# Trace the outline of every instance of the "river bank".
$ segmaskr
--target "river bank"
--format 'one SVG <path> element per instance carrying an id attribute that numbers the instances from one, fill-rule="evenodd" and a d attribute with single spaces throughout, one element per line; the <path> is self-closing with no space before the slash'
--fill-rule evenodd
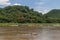
<path id="1" fill-rule="evenodd" d="M 57 28 L 55 29 L 60 29 L 60 23 L 25 23 L 27 24 L 23 23 L 22 24 L 20 23 L 0 23 L 0 27 L 9 28 L 9 27 L 18 28 L 19 27 L 25 29 L 25 28 L 28 29 L 36 29 L 45 28 L 53 29 Z"/>

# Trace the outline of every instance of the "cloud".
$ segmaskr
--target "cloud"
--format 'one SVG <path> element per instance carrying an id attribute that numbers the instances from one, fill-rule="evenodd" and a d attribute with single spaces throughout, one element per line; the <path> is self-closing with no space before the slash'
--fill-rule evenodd
<path id="1" fill-rule="evenodd" d="M 12 4 L 8 1 L 10 0 L 0 0 L 0 5 L 9 5 Z"/>
<path id="2" fill-rule="evenodd" d="M 37 12 L 42 12 L 44 14 L 48 12 L 49 10 L 47 6 L 45 5 L 47 5 L 49 0 L 40 0 L 40 1 L 35 3 L 36 7 L 35 5 L 35 10 L 39 11 Z"/>
<path id="3" fill-rule="evenodd" d="M 51 9 L 47 9 L 43 10 L 34 10 L 44 14 L 48 13 L 50 10 Z"/>
<path id="4" fill-rule="evenodd" d="M 18 3 L 14 3 L 16 4 L 12 4 L 15 5 L 22 5 Z"/>
<path id="5" fill-rule="evenodd" d="M 51 9 L 46 9 L 41 12 L 44 14 L 45 14 L 49 12 L 50 10 Z"/>

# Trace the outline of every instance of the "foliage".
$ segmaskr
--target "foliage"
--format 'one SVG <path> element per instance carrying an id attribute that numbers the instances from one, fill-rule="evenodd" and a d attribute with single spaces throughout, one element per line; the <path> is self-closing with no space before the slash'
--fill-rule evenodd
<path id="1" fill-rule="evenodd" d="M 32 9 L 27 6 L 21 6 L 15 5 L 13 6 L 9 6 L 2 8 L 0 8 L 0 23 L 60 23 L 60 10 L 55 10 L 57 9 L 52 10 L 46 14 L 42 15 L 43 14 L 36 11 L 33 10 L 35 9 Z"/>
<path id="2" fill-rule="evenodd" d="M 3 23 L 36 23 L 40 22 L 40 18 L 41 20 L 42 18 L 41 19 L 42 13 L 40 13 L 36 11 L 35 12 L 32 8 L 31 10 L 28 6 L 20 6 L 17 5 L 13 6 L 8 6 L 4 8 L 0 8 L 0 22 Z"/>

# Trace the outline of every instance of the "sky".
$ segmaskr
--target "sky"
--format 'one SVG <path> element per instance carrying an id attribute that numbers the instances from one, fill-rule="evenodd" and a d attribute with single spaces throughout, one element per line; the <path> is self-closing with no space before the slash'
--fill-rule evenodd
<path id="1" fill-rule="evenodd" d="M 53 9 L 60 9 L 60 0 L 0 0 L 0 7 L 3 7 L 11 5 L 18 5 L 29 6 L 29 7 L 34 9 L 35 10 L 39 12 L 42 12 L 44 14 L 48 12 Z"/>

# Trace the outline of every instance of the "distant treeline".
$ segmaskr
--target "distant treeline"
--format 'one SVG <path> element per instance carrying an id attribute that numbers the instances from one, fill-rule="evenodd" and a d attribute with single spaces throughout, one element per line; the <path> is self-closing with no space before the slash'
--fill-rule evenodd
<path id="1" fill-rule="evenodd" d="M 2 8 L 0 8 L 0 23 L 60 23 L 60 9 L 56 9 L 52 10 L 49 12 L 43 15 L 44 14 L 37 12 L 39 11 L 34 11 L 34 9 L 32 9 L 27 6 L 21 6 L 15 5 L 13 6 L 9 6 Z"/>

